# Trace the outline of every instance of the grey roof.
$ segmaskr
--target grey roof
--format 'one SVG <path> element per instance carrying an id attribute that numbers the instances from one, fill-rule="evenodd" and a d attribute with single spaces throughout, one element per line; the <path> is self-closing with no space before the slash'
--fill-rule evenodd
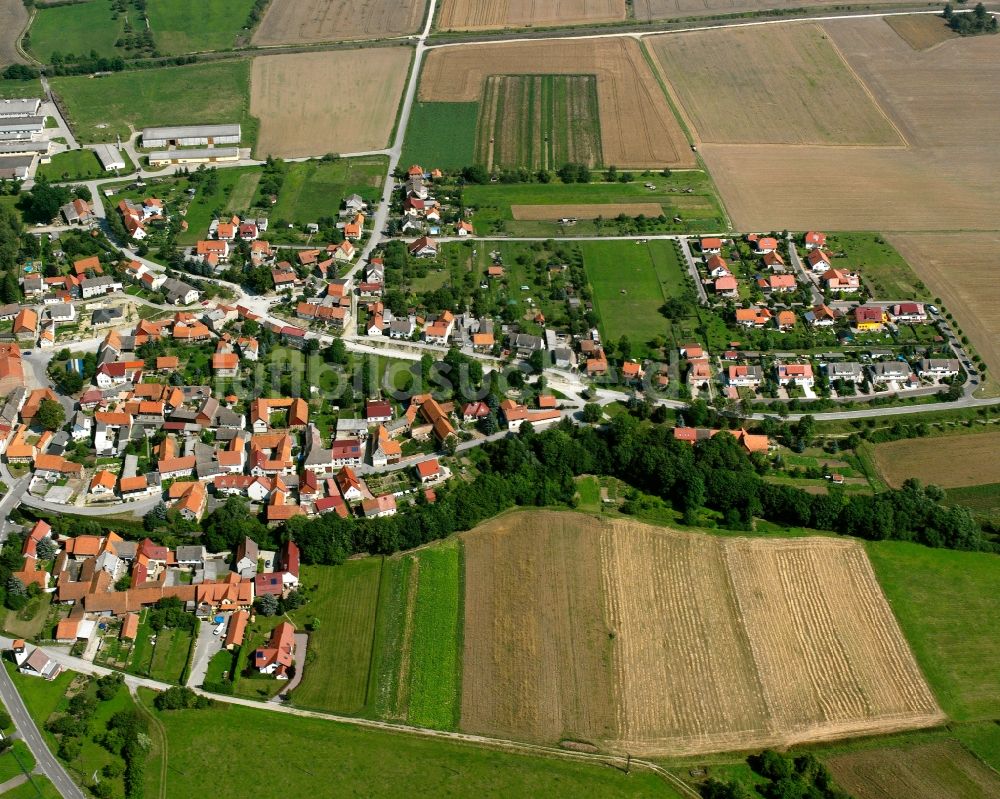
<path id="1" fill-rule="evenodd" d="M 110 285 L 118 282 L 113 276 L 100 276 L 98 277 L 83 279 L 81 282 L 81 288 L 86 287 L 101 286 Z"/>
<path id="2" fill-rule="evenodd" d="M 176 547 L 176 558 L 178 562 L 199 562 L 205 559 L 206 551 L 205 546 L 186 545 Z"/>
<path id="3" fill-rule="evenodd" d="M 879 362 L 873 365 L 873 373 L 877 376 L 897 375 L 908 376 L 911 372 L 909 364 L 897 361 L 890 361 L 886 362 Z"/>
<path id="4" fill-rule="evenodd" d="M 47 307 L 51 319 L 57 316 L 62 316 L 71 315 L 73 312 L 73 306 L 68 303 L 54 303 Z"/>
<path id="5" fill-rule="evenodd" d="M 542 350 L 546 347 L 543 339 L 537 336 L 522 333 L 518 333 L 514 338 L 513 346 L 518 349 L 522 349 L 535 351 Z"/>
<path id="6" fill-rule="evenodd" d="M 832 379 L 836 379 L 842 377 L 856 377 L 861 376 L 863 372 L 863 368 L 860 363 L 854 362 L 843 362 L 841 363 L 827 363 L 825 367 L 828 375 Z"/>
<path id="7" fill-rule="evenodd" d="M 413 322 L 408 319 L 396 319 L 389 324 L 389 333 L 395 333 L 412 334 L 414 327 Z"/>
<path id="8" fill-rule="evenodd" d="M 122 311 L 116 308 L 101 308 L 94 311 L 91 320 L 94 325 L 110 323 L 122 316 Z"/>
<path id="9" fill-rule="evenodd" d="M 116 146 L 105 143 L 95 145 L 94 150 L 98 158 L 106 170 L 113 169 L 115 164 L 119 164 L 124 165 L 124 160 L 121 153 Z"/>
<path id="10" fill-rule="evenodd" d="M 10 140 L 8 141 L 0 141 L 0 153 L 5 154 L 30 153 L 42 154 L 43 155 L 48 153 L 50 145 L 49 141 L 40 141 Z"/>
<path id="11" fill-rule="evenodd" d="M 44 128 L 45 117 L 38 115 L 23 115 L 25 116 L 9 117 L 0 119 L 0 131 L 41 130 Z"/>
<path id="12" fill-rule="evenodd" d="M 192 159 L 231 158 L 239 156 L 239 148 L 231 147 L 214 147 L 212 148 L 194 148 L 151 152 L 148 157 L 151 162 L 177 159 Z"/>
<path id="13" fill-rule="evenodd" d="M 142 134 L 143 140 L 150 139 L 176 139 L 187 138 L 241 136 L 241 126 L 237 124 L 215 124 L 213 125 L 202 125 L 144 128 Z"/>
<path id="14" fill-rule="evenodd" d="M 171 278 L 169 278 L 163 282 L 162 288 L 166 295 L 168 302 L 174 303 L 184 298 L 185 295 L 192 291 L 197 291 L 194 287 L 182 281 Z"/>
<path id="15" fill-rule="evenodd" d="M 37 114 L 42 101 L 38 98 L 14 98 L 8 99 L 0 100 L 0 116 L 9 117 L 31 116 Z"/>
<path id="16" fill-rule="evenodd" d="M 123 559 L 134 559 L 137 551 L 137 542 L 133 541 L 122 541 L 115 544 L 115 549 L 118 556 Z"/>
<path id="17" fill-rule="evenodd" d="M 215 416 L 215 424 L 220 427 L 239 428 L 243 428 L 243 416 L 226 407 L 220 407 Z"/>
<path id="18" fill-rule="evenodd" d="M 940 369 L 959 371 L 960 367 L 960 363 L 958 359 L 925 359 L 921 359 L 920 366 L 921 371 L 935 370 Z"/>

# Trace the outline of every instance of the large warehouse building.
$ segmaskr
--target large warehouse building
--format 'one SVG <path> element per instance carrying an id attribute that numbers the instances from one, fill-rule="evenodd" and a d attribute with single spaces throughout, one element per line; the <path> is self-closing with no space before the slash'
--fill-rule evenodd
<path id="1" fill-rule="evenodd" d="M 38 115 L 41 105 L 41 100 L 37 98 L 28 98 L 24 99 L 8 99 L 0 100 L 0 118 L 12 117 L 33 116 Z"/>
<path id="2" fill-rule="evenodd" d="M 148 148 L 213 146 L 218 145 L 232 145 L 239 144 L 241 140 L 241 128 L 239 124 L 228 124 L 224 125 L 208 125 L 147 128 L 142 131 L 142 146 Z"/>

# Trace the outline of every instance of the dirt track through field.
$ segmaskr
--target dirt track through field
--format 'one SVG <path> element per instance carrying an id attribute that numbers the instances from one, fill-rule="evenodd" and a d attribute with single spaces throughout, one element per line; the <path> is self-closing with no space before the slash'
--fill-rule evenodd
<path id="1" fill-rule="evenodd" d="M 629 204 L 572 204 L 550 205 L 511 205 L 511 212 L 515 220 L 537 221 L 558 220 L 564 218 L 593 219 L 600 216 L 610 220 L 620 215 L 656 217 L 663 213 L 662 206 L 655 203 L 631 203 Z"/>
<path id="2" fill-rule="evenodd" d="M 29 18 L 29 13 L 22 0 L 0 0 L 0 44 L 0 66 L 5 66 L 15 63 L 25 63 L 24 59 L 19 53 L 16 45 L 23 32 Z"/>
<path id="3" fill-rule="evenodd" d="M 387 146 L 405 84 L 411 51 L 403 48 L 375 48 L 369 49 L 266 56 L 254 58 L 251 81 L 251 114 L 261 119 L 258 150 L 262 156 L 298 157 L 382 149 Z M 363 85 L 363 90 L 346 90 Z"/>
<path id="4" fill-rule="evenodd" d="M 776 540 L 716 537 L 676 532 L 624 520 L 607 522 L 577 513 L 533 512 L 508 514 L 466 534 L 466 602 L 462 729 L 553 742 L 565 737 L 593 742 L 610 750 L 649 756 L 682 755 L 780 745 L 932 725 L 943 719 L 886 602 L 862 547 L 854 541 L 826 538 Z"/>
<path id="5" fill-rule="evenodd" d="M 952 488 L 1000 482 L 1000 433 L 993 432 L 965 435 L 896 441 L 876 445 L 874 449 L 876 463 L 880 472 L 892 486 L 898 487 L 908 478 L 913 477 L 926 484 L 932 483 L 945 488 Z"/>
<path id="6" fill-rule="evenodd" d="M 441 0 L 437 24 L 440 30 L 487 30 L 507 28 L 541 27 L 620 21 L 626 18 L 626 0 Z"/>
<path id="7" fill-rule="evenodd" d="M 371 39 L 404 35 L 417 32 L 424 15 L 425 0 L 295 0 L 272 0 L 251 42 L 259 46 L 323 42 L 340 40 Z"/>
<path id="8" fill-rule="evenodd" d="M 423 101 L 464 102 L 481 101 L 485 80 L 488 75 L 596 74 L 603 163 L 620 167 L 639 168 L 695 166 L 695 159 L 658 83 L 635 40 L 622 38 L 585 41 L 522 42 L 442 48 L 431 51 L 425 62 L 419 90 L 419 99 Z"/>
<path id="9" fill-rule="evenodd" d="M 992 36 L 956 40 L 918 53 L 881 19 L 857 19 L 823 23 L 823 28 L 909 144 L 907 148 L 838 147 L 705 144 L 700 150 L 717 184 L 735 225 L 744 230 L 783 228 L 874 229 L 889 231 L 996 230 L 1000 188 L 995 172 L 995 142 L 1000 140 L 1000 50 Z M 772 52 L 776 71 L 782 69 L 782 52 Z"/>

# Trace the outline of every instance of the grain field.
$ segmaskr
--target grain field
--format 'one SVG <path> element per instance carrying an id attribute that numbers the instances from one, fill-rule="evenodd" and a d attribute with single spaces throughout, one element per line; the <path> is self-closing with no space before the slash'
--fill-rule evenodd
<path id="1" fill-rule="evenodd" d="M 24 59 L 17 50 L 17 44 L 24 31 L 29 18 L 28 12 L 22 0 L 0 0 L 0 44 L 0 68 L 14 63 L 24 63 Z"/>
<path id="2" fill-rule="evenodd" d="M 620 21 L 626 18 L 626 0 L 442 0 L 436 26 L 442 30 L 490 30 L 508 28 L 548 27 Z"/>
<path id="3" fill-rule="evenodd" d="M 261 120 L 258 150 L 261 156 L 297 157 L 376 150 L 386 147 L 391 134 L 405 83 L 411 51 L 403 48 L 375 48 L 353 51 L 348 50 L 258 57 L 254 59 L 251 82 L 251 114 Z M 364 74 L 364 90 L 353 92 L 342 90 L 350 82 L 345 76 L 356 73 Z"/>
<path id="4" fill-rule="evenodd" d="M 908 44 L 915 50 L 928 50 L 950 40 L 958 38 L 959 34 L 952 30 L 944 19 L 937 15 L 923 15 L 902 15 L 886 17 L 884 21 L 890 27 Z"/>
<path id="5" fill-rule="evenodd" d="M 507 514 L 465 535 L 466 585 L 461 727 L 465 730 L 552 742 L 565 738 L 589 741 L 610 738 L 614 727 L 610 663 L 612 647 L 601 594 L 599 523 L 582 516 L 561 513 Z"/>
<path id="6" fill-rule="evenodd" d="M 361 0 L 357 3 L 346 0 L 272 0 L 252 39 L 254 45 L 265 46 L 312 43 L 332 41 L 375 39 L 399 36 L 418 32 L 423 18 L 427 0 Z"/>
<path id="7" fill-rule="evenodd" d="M 425 63 L 419 90 L 419 100 L 427 102 L 481 102 L 486 78 L 491 75 L 596 75 L 603 163 L 620 167 L 639 168 L 695 166 L 695 159 L 658 83 L 645 60 L 638 43 L 631 39 L 599 39 L 587 41 L 522 42 L 451 47 L 432 50 Z"/>
<path id="8" fill-rule="evenodd" d="M 647 40 L 650 50 L 679 98 L 701 141 L 719 143 L 847 144 L 902 145 L 902 139 L 817 24 L 799 24 L 744 28 L 656 36 Z"/>
<path id="9" fill-rule="evenodd" d="M 926 484 L 931 483 L 947 489 L 1000 482 L 1000 432 L 990 432 L 965 435 L 905 440 L 878 444 L 874 447 L 875 459 L 879 471 L 890 485 L 897 488 L 908 478 L 913 477 Z"/>

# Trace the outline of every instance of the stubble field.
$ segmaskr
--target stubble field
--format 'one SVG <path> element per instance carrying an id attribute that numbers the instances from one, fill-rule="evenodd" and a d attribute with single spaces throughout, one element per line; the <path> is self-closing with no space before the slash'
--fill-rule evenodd
<path id="1" fill-rule="evenodd" d="M 442 0 L 436 26 L 443 30 L 488 30 L 506 28 L 543 27 L 620 21 L 626 18 L 626 4 L 624 0 L 512 0 Z"/>
<path id="2" fill-rule="evenodd" d="M 703 142 L 726 143 L 848 144 L 901 145 L 902 140 L 817 24 L 741 28 L 652 37 L 647 43 Z"/>
<path id="3" fill-rule="evenodd" d="M 299 157 L 383 149 L 387 144 L 395 122 L 397 110 L 406 79 L 411 52 L 409 48 L 375 48 L 355 51 L 335 51 L 257 57 L 253 60 L 250 110 L 261 122 L 258 150 L 262 156 Z M 342 91 L 347 74 L 364 74 L 364 91 Z"/>
<path id="4" fill-rule="evenodd" d="M 405 35 L 416 32 L 419 28 L 424 14 L 425 0 L 361 0 L 355 3 L 344 0 L 272 0 L 252 40 L 253 44 L 261 46 L 320 42 L 357 39 L 372 39 Z"/>
<path id="5" fill-rule="evenodd" d="M 954 315 L 995 376 L 1000 373 L 1000 283 L 996 279 L 996 254 L 1000 249 L 1000 233 L 939 233 L 935 234 L 898 234 L 891 236 L 891 242 L 907 260 L 935 297 L 941 297 L 945 305 Z"/>
<path id="6" fill-rule="evenodd" d="M 583 163 L 592 168 L 601 165 L 601 146 L 596 79 L 594 75 L 492 75 L 486 80 L 477 133 L 476 162 L 484 164 L 489 168 L 496 166 L 554 170 L 566 163 Z"/>
<path id="7" fill-rule="evenodd" d="M 631 168 L 692 167 L 695 161 L 684 134 L 672 113 L 666 99 L 637 42 L 631 39 L 600 39 L 589 41 L 520 42 L 508 44 L 475 45 L 434 49 L 427 58 L 420 83 L 419 100 L 427 102 L 481 102 L 487 76 L 494 75 L 596 75 L 602 163 Z"/>
<path id="8" fill-rule="evenodd" d="M 880 472 L 891 485 L 897 487 L 906 479 L 911 477 L 946 488 L 952 488 L 1000 482 L 1000 433 L 993 432 L 958 436 L 948 436 L 930 439 L 903 440 L 875 445 L 875 460 Z"/>
<path id="9" fill-rule="evenodd" d="M 803 3 L 799 0 L 633 0 L 635 19 L 642 21 L 677 18 L 717 16 L 775 9 L 802 9 Z M 841 9 L 846 9 L 850 4 L 840 0 L 810 0 L 807 7 L 837 6 Z M 876 6 L 893 6 L 892 0 L 885 2 L 863 4 L 865 9 L 871 9 Z"/>
<path id="10" fill-rule="evenodd" d="M 951 39 L 958 38 L 958 34 L 951 29 L 943 18 L 937 15 L 900 15 L 885 17 L 885 22 L 907 43 L 915 50 L 927 50 Z"/>
<path id="11" fill-rule="evenodd" d="M 1000 135 L 1000 54 L 991 36 L 966 39 L 921 52 L 916 51 L 879 18 L 824 22 L 825 31 L 907 141 L 907 147 L 738 145 L 706 143 L 701 149 L 736 226 L 741 229 L 806 228 L 905 230 L 995 230 L 995 209 L 1000 203 L 1000 181 L 995 180 L 993 143 Z M 776 71 L 780 71 L 788 56 L 780 51 L 771 53 Z M 784 98 L 772 96 L 773 104 Z"/>
<path id="12" fill-rule="evenodd" d="M 828 758 L 826 762 L 839 786 L 856 799 L 884 799 L 888 797 L 907 797 L 911 799 L 984 799 L 1000 795 L 1000 776 L 971 754 L 956 740 L 905 748 L 878 749 L 858 752 Z"/>
<path id="13" fill-rule="evenodd" d="M 918 669 L 876 581 L 862 546 L 839 539 L 724 539 L 674 532 L 627 521 L 604 523 L 583 515 L 540 512 L 507 515 L 465 536 L 469 585 L 466 616 L 462 723 L 465 730 L 498 729 L 520 738 L 552 741 L 556 733 L 643 755 L 680 755 L 793 743 L 935 724 L 943 718 Z M 483 530 L 489 537 L 485 543 L 475 540 Z"/>
<path id="14" fill-rule="evenodd" d="M 0 39 L 0 66 L 4 66 L 14 63 L 23 63 L 24 60 L 17 51 L 16 45 L 29 19 L 28 12 L 22 0 L 0 0 L 0 31 L 4 31 Z"/>

